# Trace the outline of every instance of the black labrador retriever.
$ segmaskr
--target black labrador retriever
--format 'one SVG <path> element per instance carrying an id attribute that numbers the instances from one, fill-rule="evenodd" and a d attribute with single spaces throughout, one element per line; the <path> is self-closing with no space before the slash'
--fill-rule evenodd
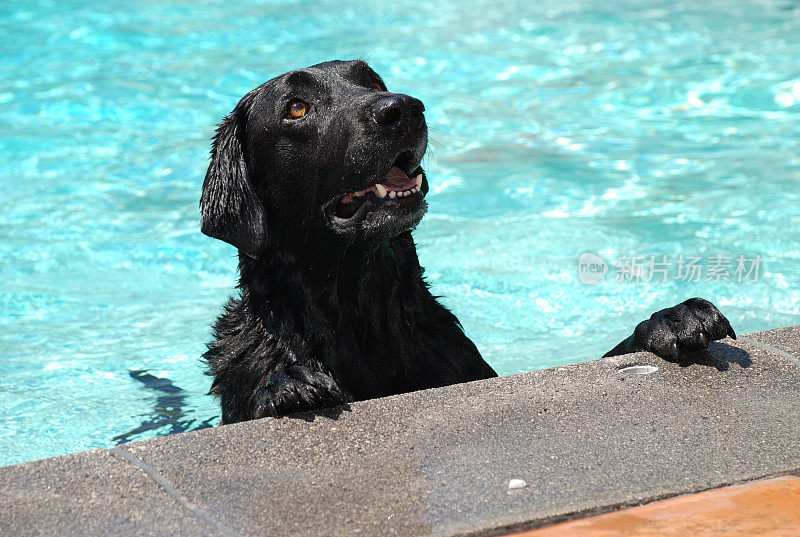
<path id="1" fill-rule="evenodd" d="M 201 198 L 202 232 L 239 248 L 240 296 L 231 299 L 215 325 L 215 339 L 203 357 L 214 380 L 211 393 L 221 398 L 223 424 L 254 419 L 497 376 L 462 329 L 457 318 L 431 295 L 420 266 L 411 232 L 425 214 L 428 183 L 420 164 L 428 142 L 423 102 L 408 95 L 389 92 L 381 78 L 363 60 L 326 62 L 278 76 L 248 93 L 218 127 Z M 635 333 L 607 355 L 647 349 L 667 358 L 707 347 L 709 341 L 735 335 L 726 318 L 710 302 L 696 298 L 657 313 L 636 327 Z"/>

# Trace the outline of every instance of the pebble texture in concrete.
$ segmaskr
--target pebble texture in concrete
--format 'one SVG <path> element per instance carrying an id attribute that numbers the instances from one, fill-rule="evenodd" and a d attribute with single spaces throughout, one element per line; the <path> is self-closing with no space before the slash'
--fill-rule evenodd
<path id="1" fill-rule="evenodd" d="M 0 535 L 7 536 L 48 535 L 57 536 L 146 536 L 161 537 L 165 535 L 209 537 L 221 535 L 216 529 L 205 521 L 184 509 L 144 472 L 104 450 L 95 450 L 86 452 L 0 468 Z"/>
<path id="2" fill-rule="evenodd" d="M 693 363 L 672 363 L 641 353 L 353 404 L 350 410 L 250 422 L 122 445 L 128 460 L 100 451 L 58 458 L 59 466 L 49 469 L 47 460 L 0 469 L 0 528 L 15 523 L 13 535 L 72 535 L 78 517 L 104 535 L 144 535 L 156 524 L 165 524 L 164 534 L 268 536 L 355 535 L 480 535 L 526 527 L 721 486 L 800 471 L 800 366 L 758 345 L 755 339 L 739 342 L 725 340 L 694 356 Z M 139 486 L 140 498 L 117 497 L 107 492 L 112 480 L 117 488 Z M 50 483 L 78 482 L 69 495 L 53 499 Z M 659 368 L 651 374 L 624 373 L 625 366 L 650 365 Z M 512 490 L 507 487 L 511 479 L 523 479 L 528 486 Z M 82 503 L 98 496 L 100 504 Z M 76 465 L 84 457 L 84 470 Z"/>
<path id="3" fill-rule="evenodd" d="M 782 356 L 795 363 L 800 367 L 800 326 L 788 327 L 749 334 L 744 337 L 745 340 L 759 344 L 771 352 Z"/>

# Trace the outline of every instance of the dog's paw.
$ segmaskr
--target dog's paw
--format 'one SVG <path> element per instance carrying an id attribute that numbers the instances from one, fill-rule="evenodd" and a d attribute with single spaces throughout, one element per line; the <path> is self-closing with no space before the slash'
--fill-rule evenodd
<path id="1" fill-rule="evenodd" d="M 678 305 L 654 313 L 649 319 L 638 324 L 633 335 L 633 350 L 646 350 L 665 358 L 679 359 L 682 355 L 707 348 L 709 342 L 725 338 L 727 335 L 736 340 L 736 335 L 727 318 L 710 302 L 701 298 L 692 298 Z"/>
<path id="2" fill-rule="evenodd" d="M 316 408 L 337 406 L 352 401 L 351 397 L 343 390 L 339 386 L 333 378 L 323 372 L 303 366 L 294 365 L 282 370 L 278 370 L 271 375 L 268 382 L 256 394 L 256 418 L 269 416 L 277 417 L 297 412 Z"/>

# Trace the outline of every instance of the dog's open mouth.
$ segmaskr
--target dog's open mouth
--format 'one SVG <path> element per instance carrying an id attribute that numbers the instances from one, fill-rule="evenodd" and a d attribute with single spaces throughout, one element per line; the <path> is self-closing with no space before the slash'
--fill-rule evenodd
<path id="1" fill-rule="evenodd" d="M 428 191 L 428 187 L 424 172 L 419 166 L 409 174 L 402 170 L 398 159 L 390 169 L 383 180 L 364 189 L 349 193 L 333 201 L 331 205 L 331 217 L 335 225 L 342 227 L 348 227 L 370 219 L 375 213 L 400 209 L 413 210 L 418 207 Z"/>
<path id="2" fill-rule="evenodd" d="M 414 195 L 419 193 L 425 196 L 421 191 L 424 177 L 421 171 L 417 176 L 411 177 L 397 167 L 393 165 L 383 183 L 375 184 L 365 189 L 345 195 L 340 199 L 334 215 L 344 219 L 349 219 L 356 215 L 362 208 L 376 208 L 388 200 L 394 200 L 400 205 L 404 204 L 405 198 L 412 197 L 420 198 Z"/>

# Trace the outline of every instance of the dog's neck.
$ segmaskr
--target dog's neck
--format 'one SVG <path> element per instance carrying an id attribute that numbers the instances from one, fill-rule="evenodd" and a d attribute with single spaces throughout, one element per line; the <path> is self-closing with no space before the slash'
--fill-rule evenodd
<path id="1" fill-rule="evenodd" d="M 407 231 L 395 237 L 367 247 L 350 245 L 326 251 L 311 251 L 298 248 L 276 248 L 271 256 L 269 251 L 256 260 L 240 253 L 240 288 L 251 294 L 257 294 L 268 303 L 290 301 L 293 306 L 315 306 L 323 310 L 336 309 L 343 303 L 357 304 L 382 302 L 401 285 L 418 285 L 421 281 L 421 271 L 411 233 Z M 306 308 L 302 307 L 294 310 L 301 311 Z"/>

